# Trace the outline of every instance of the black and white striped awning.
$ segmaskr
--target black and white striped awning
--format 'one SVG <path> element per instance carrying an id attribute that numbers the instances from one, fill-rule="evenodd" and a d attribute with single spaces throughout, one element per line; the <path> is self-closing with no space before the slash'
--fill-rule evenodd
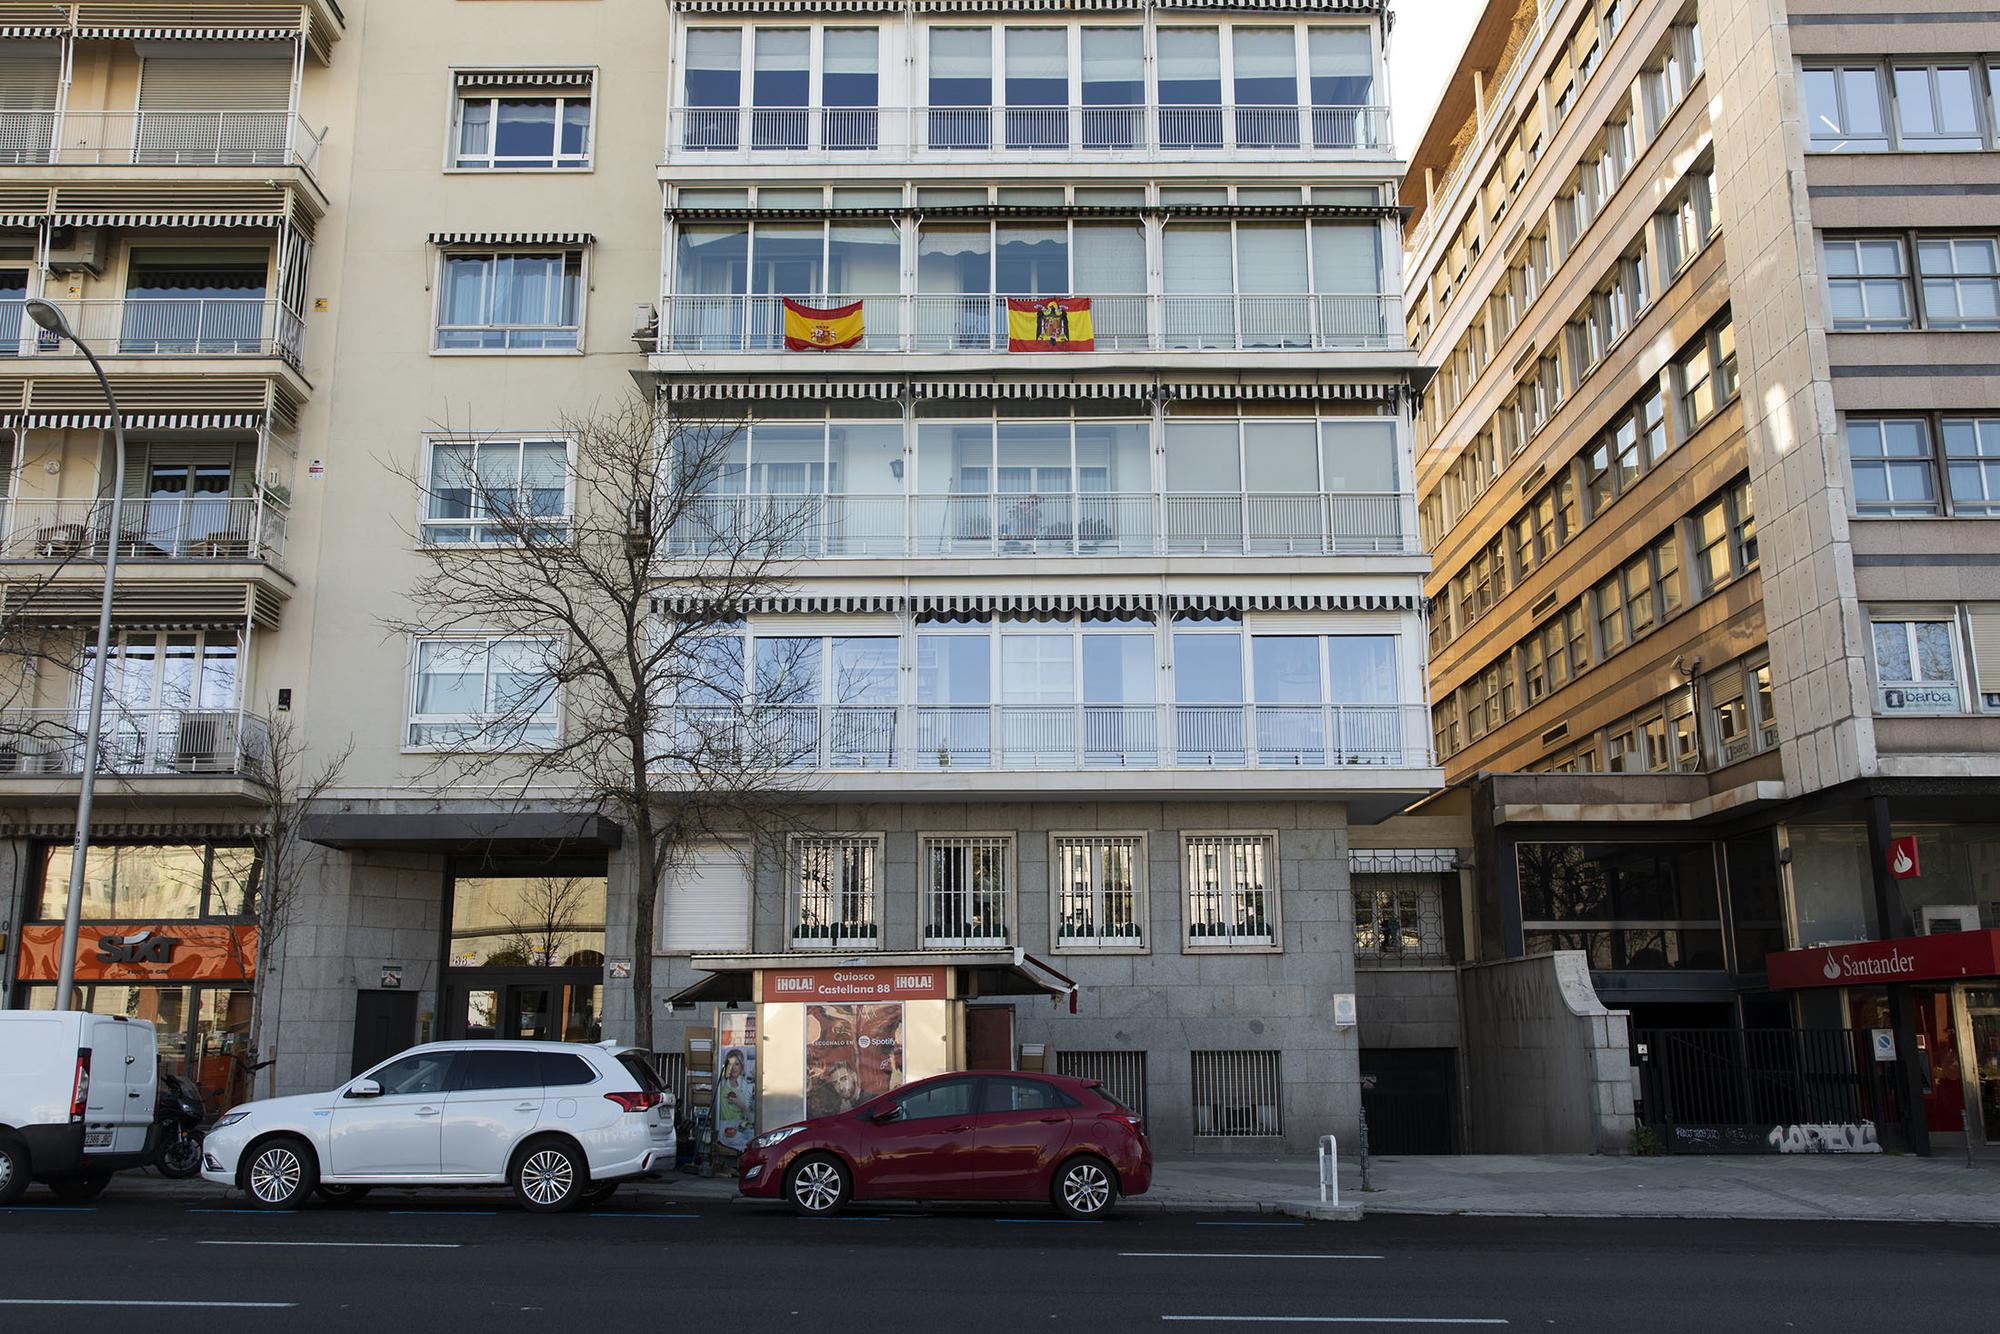
<path id="1" fill-rule="evenodd" d="M 1109 11 L 1135 11 L 1145 8 L 1144 0 L 915 0 L 915 8 L 920 13 Z"/>
<path id="2" fill-rule="evenodd" d="M 1080 593 L 1072 592 L 996 594 L 932 593 L 917 592 L 908 601 L 915 614 L 931 619 L 952 620 L 998 615 L 1115 616 L 1145 615 L 1159 608 L 1159 595 L 1148 593 Z"/>
<path id="3" fill-rule="evenodd" d="M 47 215 L 35 213 L 18 213 L 14 214 L 0 214 L 0 228 L 17 229 L 32 229 L 38 226 Z"/>
<path id="4" fill-rule="evenodd" d="M 1350 849 L 1350 873 L 1355 874 L 1443 874 L 1457 871 L 1460 861 L 1458 850 L 1450 848 L 1397 848 L 1393 849 Z"/>
<path id="5" fill-rule="evenodd" d="M 1043 399 L 1089 399 L 1142 398 L 1156 391 L 1151 381 L 1111 381 L 923 380 L 911 384 L 912 396 L 922 399 L 980 398 L 1018 400 Z"/>
<path id="6" fill-rule="evenodd" d="M 1370 382 L 1339 381 L 1279 382 L 1179 381 L 1161 383 L 1161 390 L 1171 399 L 1194 400 L 1282 400 L 1305 401 L 1326 399 L 1394 403 L 1402 391 L 1401 383 L 1384 381 Z"/>
<path id="7" fill-rule="evenodd" d="M 899 397 L 905 387 L 898 380 L 870 380 L 836 381 L 800 380 L 745 382 L 700 380 L 667 382 L 662 389 L 668 402 L 755 401 L 778 401 L 832 399 L 857 400 L 887 400 Z"/>
<path id="8" fill-rule="evenodd" d="M 286 222 L 287 214 L 280 212 L 185 213 L 177 212 L 131 212 L 127 213 L 56 213 L 47 217 L 53 226 L 98 227 L 141 227 L 185 229 L 240 227 L 276 228 Z"/>
<path id="9" fill-rule="evenodd" d="M 670 593 L 652 599 L 654 614 L 680 615 L 693 611 L 710 614 L 815 615 L 840 614 L 892 614 L 900 610 L 904 600 L 895 595 L 822 595 L 812 596 L 776 594 L 746 597 L 723 609 L 708 596 L 696 593 Z"/>
<path id="10" fill-rule="evenodd" d="M 1420 599 L 1414 595 L 1209 592 L 1186 592 L 1167 595 L 1167 606 L 1171 611 L 1192 613 L 1213 612 L 1236 613 L 1245 612 L 1415 611 Z"/>
<path id="11" fill-rule="evenodd" d="M 550 246 L 573 247 L 594 245 L 595 236 L 587 232 L 496 232 L 449 231 L 429 233 L 429 244 L 442 247 L 457 246 Z"/>
<path id="12" fill-rule="evenodd" d="M 0 39 L 15 40 L 34 40 L 54 38 L 65 35 L 68 31 L 67 26 L 48 24 L 0 24 Z"/>
<path id="13" fill-rule="evenodd" d="M 1387 0 L 1154 0 L 1155 7 L 1163 9 L 1234 9 L 1331 12 L 1376 13 L 1386 9 Z"/>
<path id="14" fill-rule="evenodd" d="M 303 34 L 303 24 L 283 27 L 83 25 L 76 29 L 77 37 L 87 39 L 144 41 L 187 40 L 279 41 L 296 39 Z"/>
<path id="15" fill-rule="evenodd" d="M 262 425 L 265 416 L 262 412 L 200 413 L 135 412 L 123 414 L 126 430 L 256 430 Z M 24 429 L 45 429 L 106 430 L 112 425 L 109 412 L 29 412 L 20 423 Z"/>
<path id="16" fill-rule="evenodd" d="M 835 13 L 894 12 L 905 8 L 904 0 L 676 0 L 675 7 L 678 12 L 694 14 L 726 14 L 780 12 L 797 13 Z"/>
<path id="17" fill-rule="evenodd" d="M 454 79 L 458 88 L 590 88 L 596 75 L 593 69 L 495 69 L 458 71 Z"/>

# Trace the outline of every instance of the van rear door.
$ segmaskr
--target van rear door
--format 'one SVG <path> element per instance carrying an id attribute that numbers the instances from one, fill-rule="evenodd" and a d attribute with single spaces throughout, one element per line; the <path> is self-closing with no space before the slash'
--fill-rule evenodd
<path id="1" fill-rule="evenodd" d="M 85 1122 L 85 1154 L 136 1153 L 144 1150 L 147 1130 L 153 1118 L 156 1056 L 154 1033 L 149 1023 L 91 1014 L 82 1020 L 91 1056 L 90 1083 Z"/>

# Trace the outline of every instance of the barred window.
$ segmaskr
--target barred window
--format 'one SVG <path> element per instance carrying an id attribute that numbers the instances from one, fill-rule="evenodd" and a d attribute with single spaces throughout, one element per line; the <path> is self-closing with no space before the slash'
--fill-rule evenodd
<path id="1" fill-rule="evenodd" d="M 1143 949 L 1146 943 L 1146 847 L 1143 835 L 1056 835 L 1052 837 L 1051 884 L 1055 899 L 1052 909 L 1056 949 Z"/>
<path id="2" fill-rule="evenodd" d="M 1189 948 L 1266 947 L 1277 944 L 1278 895 L 1275 835 L 1225 833 L 1184 835 L 1187 902 L 1187 944 Z"/>
<path id="3" fill-rule="evenodd" d="M 923 946 L 950 948 L 1003 947 L 1011 945 L 1012 838 L 1004 835 L 941 835 L 922 838 Z"/>
<path id="4" fill-rule="evenodd" d="M 1444 891 L 1439 875 L 1403 872 L 1399 873 L 1358 873 L 1351 875 L 1357 962 L 1402 963 L 1440 963 L 1448 961 L 1444 930 Z"/>
<path id="5" fill-rule="evenodd" d="M 1194 1132 L 1196 1138 L 1233 1138 L 1276 1137 L 1282 1135 L 1280 1053 L 1273 1051 L 1190 1051 Z"/>
<path id="6" fill-rule="evenodd" d="M 1142 1051 L 1112 1050 L 1082 1051 L 1061 1050 L 1056 1055 L 1057 1065 L 1056 1072 L 1064 1076 L 1098 1081 L 1103 1092 L 1133 1111 L 1143 1120 L 1146 1114 L 1146 1053 Z"/>
<path id="7" fill-rule="evenodd" d="M 874 948 L 880 944 L 879 887 L 881 840 L 873 835 L 831 838 L 801 838 L 794 840 L 792 943 L 798 949 Z"/>

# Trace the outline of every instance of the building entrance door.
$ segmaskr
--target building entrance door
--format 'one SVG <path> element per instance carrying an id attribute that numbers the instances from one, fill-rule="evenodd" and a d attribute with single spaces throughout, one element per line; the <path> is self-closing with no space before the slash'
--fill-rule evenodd
<path id="1" fill-rule="evenodd" d="M 1914 990 L 1916 1040 L 1924 1058 L 1925 1100 L 1928 1128 L 1933 1133 L 1958 1133 L 1963 1129 L 1967 1094 L 1950 989 Z"/>
<path id="2" fill-rule="evenodd" d="M 1964 1054 L 1963 1067 L 1977 1082 L 1977 1101 L 1985 1142 L 1990 1145 L 2000 1145 L 2000 986 L 1967 987 L 1963 992 L 1970 1046 Z"/>
<path id="3" fill-rule="evenodd" d="M 552 1041 L 597 1041 L 601 1039 L 602 974 L 598 970 L 540 969 L 527 976 L 496 975 L 490 970 L 447 981 L 445 1038 L 495 1038 Z"/>

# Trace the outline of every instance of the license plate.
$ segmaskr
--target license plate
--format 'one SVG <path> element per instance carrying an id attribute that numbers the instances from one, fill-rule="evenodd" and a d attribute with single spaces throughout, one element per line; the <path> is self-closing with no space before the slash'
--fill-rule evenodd
<path id="1" fill-rule="evenodd" d="M 84 1140 L 84 1149 L 108 1149 L 112 1147 L 113 1139 L 113 1132 L 108 1130 L 102 1131 L 87 1131 Z"/>

